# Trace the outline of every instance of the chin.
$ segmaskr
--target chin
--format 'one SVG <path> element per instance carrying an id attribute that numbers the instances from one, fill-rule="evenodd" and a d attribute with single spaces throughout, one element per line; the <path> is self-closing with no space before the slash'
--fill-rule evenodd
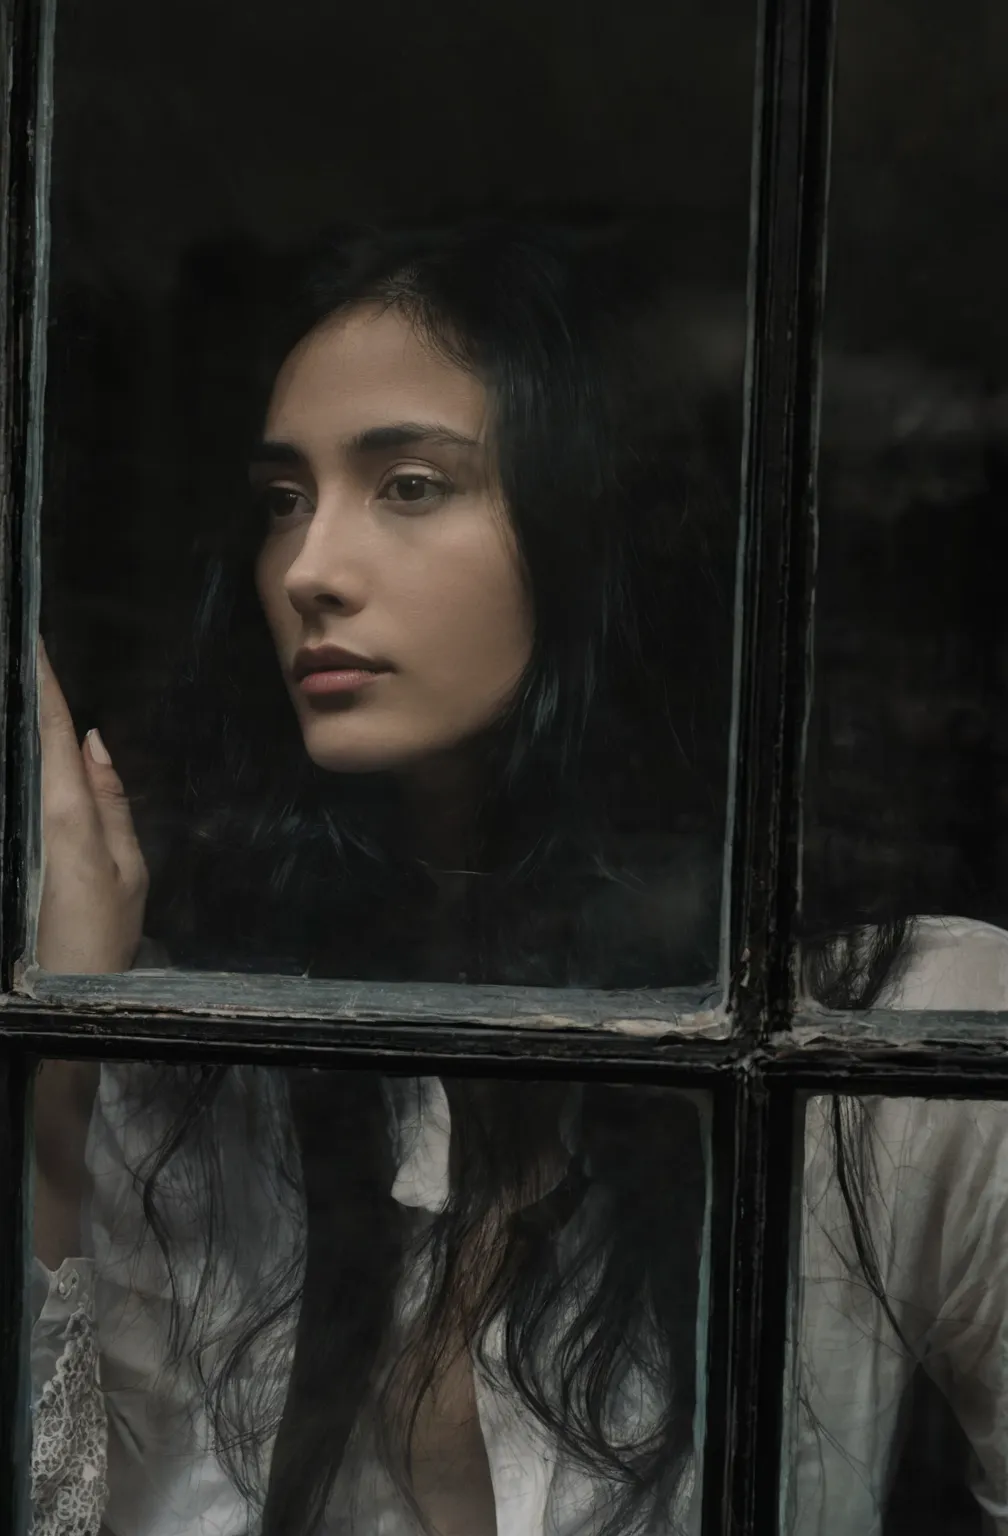
<path id="1" fill-rule="evenodd" d="M 319 747 L 308 747 L 308 756 L 317 767 L 324 771 L 336 774 L 371 774 L 391 771 L 409 765 L 409 756 L 401 758 L 396 754 L 376 748 L 358 747 Z"/>
<path id="2" fill-rule="evenodd" d="M 377 740 L 370 732 L 353 739 L 350 732 L 340 732 L 308 729 L 304 737 L 306 751 L 312 762 L 323 771 L 339 774 L 372 774 L 405 769 L 427 754 L 406 743 L 397 744 L 384 740 Z"/>

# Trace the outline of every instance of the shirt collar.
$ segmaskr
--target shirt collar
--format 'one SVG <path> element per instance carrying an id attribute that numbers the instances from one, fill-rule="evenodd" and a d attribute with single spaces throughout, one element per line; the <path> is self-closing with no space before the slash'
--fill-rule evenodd
<path id="1" fill-rule="evenodd" d="M 445 1209 L 450 1193 L 449 1161 L 451 1122 L 449 1102 L 440 1077 L 398 1079 L 387 1085 L 398 1167 L 391 1191 L 393 1198 L 401 1205 L 437 1213 Z M 568 1094 L 560 1128 L 562 1140 L 572 1156 L 576 1154 L 580 1137 L 581 1087 L 576 1084 Z"/>
<path id="2" fill-rule="evenodd" d="M 447 1096 L 439 1077 L 424 1077 L 397 1081 L 391 1085 L 391 1110 L 398 1165 L 398 1172 L 392 1186 L 391 1195 L 401 1205 L 438 1212 L 444 1209 L 449 1195 L 449 1158 L 451 1119 Z"/>

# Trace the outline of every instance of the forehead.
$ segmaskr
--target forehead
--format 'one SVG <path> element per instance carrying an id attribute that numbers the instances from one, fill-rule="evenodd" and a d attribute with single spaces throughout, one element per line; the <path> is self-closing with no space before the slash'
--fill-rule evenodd
<path id="1" fill-rule="evenodd" d="M 396 310 L 363 305 L 323 321 L 304 338 L 284 362 L 275 383 L 266 418 L 266 436 L 284 440 L 306 440 L 318 432 L 330 439 L 349 437 L 369 427 L 398 421 L 435 420 L 475 438 L 484 438 L 488 405 L 487 389 L 476 376 L 439 354 Z"/>

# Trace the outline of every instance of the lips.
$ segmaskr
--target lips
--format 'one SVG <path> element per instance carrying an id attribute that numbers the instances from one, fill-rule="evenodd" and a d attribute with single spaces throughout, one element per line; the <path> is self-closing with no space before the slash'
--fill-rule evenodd
<path id="1" fill-rule="evenodd" d="M 339 647 L 331 646 L 303 647 L 295 654 L 292 666 L 292 674 L 295 681 L 300 682 L 314 674 L 332 673 L 377 675 L 390 670 L 385 664 Z"/>

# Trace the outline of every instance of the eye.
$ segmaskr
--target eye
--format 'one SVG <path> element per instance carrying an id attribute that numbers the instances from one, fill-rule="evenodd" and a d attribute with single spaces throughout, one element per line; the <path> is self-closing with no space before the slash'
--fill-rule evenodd
<path id="1" fill-rule="evenodd" d="M 299 512 L 312 510 L 311 505 L 306 495 L 300 490 L 294 487 L 281 485 L 269 485 L 259 491 L 255 498 L 256 508 L 263 515 L 273 521 L 281 521 L 289 518 Z"/>
<path id="2" fill-rule="evenodd" d="M 388 476 L 379 489 L 378 498 L 394 503 L 415 507 L 432 506 L 450 494 L 451 488 L 449 481 L 430 473 L 418 471 L 398 471 Z"/>

